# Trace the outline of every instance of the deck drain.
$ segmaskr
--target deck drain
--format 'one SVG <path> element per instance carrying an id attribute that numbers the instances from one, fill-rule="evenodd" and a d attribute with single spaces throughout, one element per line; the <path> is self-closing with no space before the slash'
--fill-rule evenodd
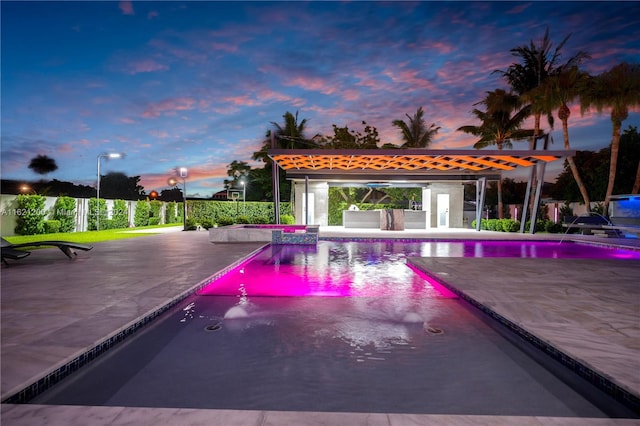
<path id="1" fill-rule="evenodd" d="M 216 324 L 209 325 L 205 327 L 205 331 L 212 332 L 221 330 L 222 326 L 220 323 L 216 323 Z"/>
<path id="2" fill-rule="evenodd" d="M 429 327 L 426 329 L 429 333 L 434 334 L 442 334 L 445 332 L 441 329 L 436 327 Z"/>

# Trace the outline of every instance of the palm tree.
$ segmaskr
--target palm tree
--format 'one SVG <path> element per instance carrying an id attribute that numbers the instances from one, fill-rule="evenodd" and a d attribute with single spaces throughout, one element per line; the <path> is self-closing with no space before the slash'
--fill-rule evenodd
<path id="1" fill-rule="evenodd" d="M 288 149 L 300 149 L 316 147 L 317 145 L 314 140 L 309 141 L 305 139 L 305 131 L 308 120 L 304 119 L 298 123 L 298 111 L 295 115 L 288 111 L 283 115 L 284 121 L 283 125 L 275 122 L 271 122 L 274 128 L 267 130 L 263 144 L 260 150 L 253 153 L 252 160 L 260 160 L 266 163 L 269 162 L 267 154 L 267 150 L 274 148 L 272 145 L 272 134 L 275 140 L 275 148 Z"/>
<path id="2" fill-rule="evenodd" d="M 599 113 L 606 109 L 611 109 L 612 134 L 611 147 L 611 156 L 608 182 L 604 205 L 604 212 L 608 215 L 608 207 L 613 190 L 617 168 L 620 136 L 622 122 L 628 118 L 629 107 L 640 105 L 640 64 L 620 63 L 608 71 L 589 79 L 581 93 L 581 107 L 583 112 L 593 106 Z"/>
<path id="3" fill-rule="evenodd" d="M 58 169 L 58 167 L 55 160 L 45 155 L 39 155 L 30 160 L 29 168 L 33 171 L 38 174 L 43 175 L 50 173 Z"/>
<path id="4" fill-rule="evenodd" d="M 471 112 L 482 122 L 480 126 L 469 125 L 460 127 L 456 130 L 481 137 L 474 145 L 474 148 L 479 149 L 495 144 L 500 151 L 504 147 L 511 148 L 511 141 L 527 139 L 533 135 L 534 130 L 520 128 L 530 114 L 530 105 L 523 106 L 518 96 L 501 89 L 497 89 L 491 92 L 487 92 L 487 97 L 474 105 L 485 105 L 485 112 L 476 108 Z M 502 192 L 502 181 L 498 180 L 498 212 L 499 218 L 503 218 Z"/>
<path id="5" fill-rule="evenodd" d="M 423 117 L 424 113 L 422 107 L 419 107 L 413 118 L 407 114 L 408 122 L 400 120 L 395 120 L 392 122 L 393 126 L 397 127 L 401 130 L 404 143 L 400 148 L 426 148 L 430 143 L 439 130 L 441 128 L 432 123 L 428 128 Z"/>
<path id="6" fill-rule="evenodd" d="M 588 74 L 579 70 L 578 66 L 574 65 L 567 67 L 563 66 L 559 67 L 537 87 L 523 96 L 526 99 L 537 99 L 539 105 L 543 105 L 543 109 L 551 111 L 557 109 L 558 118 L 561 120 L 563 133 L 564 149 L 570 149 L 570 144 L 568 128 L 568 121 L 571 114 L 569 104 L 578 97 L 581 88 L 589 78 Z M 589 195 L 585 185 L 582 180 L 578 169 L 575 163 L 573 156 L 568 156 L 567 161 L 585 204 L 589 210 L 590 202 Z"/>
<path id="7" fill-rule="evenodd" d="M 274 121 L 270 123 L 275 127 L 274 131 L 278 146 L 286 149 L 309 148 L 309 142 L 305 140 L 305 131 L 308 120 L 306 118 L 298 122 L 298 111 L 296 111 L 295 115 L 287 111 L 283 116 L 284 120 L 284 127 Z M 268 131 L 268 135 L 270 138 L 270 131 Z"/>
<path id="8" fill-rule="evenodd" d="M 559 68 L 568 68 L 575 66 L 588 57 L 586 53 L 581 51 L 563 64 L 558 65 L 561 55 L 560 51 L 571 35 L 566 36 L 558 46 L 552 51 L 553 44 L 549 36 L 549 29 L 547 28 L 542 41 L 536 45 L 532 39 L 528 46 L 520 46 L 510 50 L 512 55 L 520 58 L 521 63 L 514 63 L 505 71 L 498 70 L 494 71 L 500 73 L 517 95 L 525 95 L 525 99 L 531 104 L 531 111 L 534 116 L 534 131 L 530 144 L 530 149 L 534 149 L 537 138 L 541 134 L 540 127 L 541 114 L 547 114 L 550 126 L 553 127 L 553 118 L 550 114 L 547 102 L 542 98 L 530 92 L 541 84 Z"/>

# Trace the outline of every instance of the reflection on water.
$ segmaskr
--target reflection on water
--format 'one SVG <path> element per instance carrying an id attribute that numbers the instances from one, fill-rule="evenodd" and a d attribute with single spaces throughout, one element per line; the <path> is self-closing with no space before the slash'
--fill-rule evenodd
<path id="1" fill-rule="evenodd" d="M 450 292 L 440 287 L 432 285 L 427 278 L 419 276 L 406 265 L 406 258 L 411 256 L 432 257 L 506 257 L 529 258 L 633 258 L 640 259 L 640 252 L 599 247 L 570 243 L 506 241 L 444 241 L 410 242 L 387 241 L 381 242 L 344 242 L 320 241 L 317 246 L 301 245 L 274 245 L 267 248 L 247 263 L 225 275 L 200 291 L 200 295 L 277 296 L 375 297 L 397 296 L 402 297 L 455 297 Z"/>

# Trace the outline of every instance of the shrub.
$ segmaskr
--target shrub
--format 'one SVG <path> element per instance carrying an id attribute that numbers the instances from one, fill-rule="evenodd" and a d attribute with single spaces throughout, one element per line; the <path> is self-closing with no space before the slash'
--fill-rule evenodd
<path id="1" fill-rule="evenodd" d="M 55 220 L 59 222 L 58 232 L 71 232 L 75 230 L 76 224 L 76 200 L 73 198 L 65 196 L 61 196 L 56 199 L 52 214 L 52 220 Z"/>
<path id="2" fill-rule="evenodd" d="M 150 220 L 149 225 L 155 225 L 160 224 L 161 220 L 161 211 L 163 203 L 162 202 L 157 200 L 154 200 L 149 203 L 150 210 L 149 208 L 149 215 L 150 219 L 152 218 L 158 218 L 152 221 Z M 150 223 L 152 222 L 157 222 L 155 223 Z"/>
<path id="3" fill-rule="evenodd" d="M 555 223 L 551 221 L 546 221 L 545 226 L 545 231 L 549 232 L 550 233 L 561 233 L 563 229 L 561 223 Z"/>
<path id="4" fill-rule="evenodd" d="M 213 221 L 209 219 L 203 219 L 202 221 L 201 219 L 200 225 L 207 230 L 213 227 L 214 225 Z"/>
<path id="5" fill-rule="evenodd" d="M 518 232 L 520 227 L 520 222 L 516 220 L 512 219 L 502 219 L 500 220 L 499 221 L 499 225 L 497 229 L 498 230 L 504 232 Z"/>
<path id="6" fill-rule="evenodd" d="M 128 216 L 128 210 L 126 202 L 123 200 L 114 200 L 114 204 L 111 221 L 109 229 L 120 229 L 129 227 Z"/>
<path id="7" fill-rule="evenodd" d="M 290 225 L 295 224 L 295 218 L 291 215 L 282 215 L 281 214 L 280 219 L 281 224 L 285 224 Z"/>
<path id="8" fill-rule="evenodd" d="M 508 220 L 508 221 L 504 227 L 503 228 L 505 232 L 519 232 L 521 224 L 521 222 L 517 220 L 509 219 Z"/>
<path id="9" fill-rule="evenodd" d="M 183 223 L 184 211 L 184 203 L 182 202 L 178 202 L 176 205 L 176 219 L 174 223 Z"/>
<path id="10" fill-rule="evenodd" d="M 253 219 L 253 223 L 258 224 L 268 224 L 269 222 L 269 218 L 264 216 L 258 216 Z"/>
<path id="11" fill-rule="evenodd" d="M 165 213 L 165 224 L 179 223 L 178 217 L 176 212 L 177 204 L 176 202 L 170 202 L 166 204 Z"/>
<path id="12" fill-rule="evenodd" d="M 540 219 L 536 220 L 536 224 L 534 230 L 534 232 L 541 232 L 545 230 L 545 221 L 539 220 Z M 531 223 L 529 219 L 525 224 L 525 230 L 528 231 L 530 230 Z"/>
<path id="13" fill-rule="evenodd" d="M 141 200 L 136 203 L 136 209 L 134 215 L 134 226 L 136 227 L 147 226 L 149 223 L 149 217 L 150 207 L 148 202 Z"/>
<path id="14" fill-rule="evenodd" d="M 92 197 L 89 201 L 88 228 L 88 230 L 97 230 L 97 225 L 98 199 Z M 106 202 L 102 197 L 99 201 L 99 213 L 100 229 L 106 229 L 103 224 L 107 223 L 108 216 L 107 215 L 107 209 Z"/>
<path id="15" fill-rule="evenodd" d="M 44 221 L 44 232 L 45 234 L 56 233 L 60 232 L 61 224 L 62 223 L 58 220 L 48 220 Z"/>
<path id="16" fill-rule="evenodd" d="M 236 223 L 241 224 L 247 224 L 251 223 L 249 217 L 241 215 L 242 216 L 238 216 Z"/>
<path id="17" fill-rule="evenodd" d="M 117 226 L 116 221 L 113 219 L 106 219 L 105 221 L 101 221 L 100 224 L 100 229 L 104 230 L 109 229 L 117 229 L 121 227 Z"/>
<path id="18" fill-rule="evenodd" d="M 226 216 L 220 216 L 217 221 L 220 226 L 225 226 L 230 225 L 235 223 L 234 219 L 232 217 Z"/>
<path id="19" fill-rule="evenodd" d="M 46 217 L 47 213 L 44 208 L 45 206 L 45 197 L 38 195 L 28 195 L 22 194 L 17 197 L 16 201 L 18 207 L 16 211 L 17 217 L 15 231 L 17 234 L 24 235 L 30 235 L 41 234 L 45 232 L 44 218 Z"/>
<path id="20" fill-rule="evenodd" d="M 197 229 L 197 223 L 194 218 L 192 218 L 188 217 L 186 221 L 186 226 L 187 230 L 193 230 Z"/>

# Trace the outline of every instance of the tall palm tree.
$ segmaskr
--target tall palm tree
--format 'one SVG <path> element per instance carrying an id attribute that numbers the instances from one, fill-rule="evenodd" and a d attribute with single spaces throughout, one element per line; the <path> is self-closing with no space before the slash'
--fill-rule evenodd
<path id="1" fill-rule="evenodd" d="M 523 96 L 524 99 L 533 98 L 538 99 L 538 104 L 543 106 L 542 108 L 546 110 L 552 111 L 557 109 L 557 114 L 562 124 L 564 147 L 566 149 L 570 149 L 570 144 L 568 127 L 568 123 L 571 113 L 569 105 L 574 99 L 578 98 L 581 89 L 588 79 L 588 74 L 580 70 L 577 65 L 559 67 L 537 87 Z M 573 156 L 568 156 L 567 161 L 587 209 L 590 207 L 590 200 L 588 192 L 575 163 Z"/>
<path id="2" fill-rule="evenodd" d="M 581 51 L 567 60 L 564 64 L 558 64 L 561 57 L 561 50 L 571 35 L 566 36 L 558 46 L 552 51 L 553 44 L 549 36 L 548 27 L 541 42 L 537 44 L 532 40 L 529 45 L 521 46 L 511 49 L 512 55 L 520 58 L 521 63 L 515 63 L 511 65 L 505 71 L 495 70 L 503 76 L 512 89 L 519 95 L 527 95 L 526 99 L 531 105 L 531 111 L 534 117 L 534 131 L 530 143 L 530 149 L 534 149 L 536 138 L 542 134 L 540 123 L 543 114 L 548 115 L 550 127 L 553 127 L 553 118 L 550 114 L 546 101 L 535 94 L 530 92 L 541 84 L 560 67 L 568 68 L 578 64 L 589 56 Z"/>
<path id="3" fill-rule="evenodd" d="M 523 140 L 532 137 L 534 130 L 520 128 L 530 114 L 530 105 L 523 106 L 519 97 L 502 89 L 497 89 L 487 93 L 487 97 L 474 105 L 484 105 L 485 111 L 475 108 L 472 112 L 481 122 L 480 126 L 467 125 L 456 129 L 481 138 L 474 144 L 474 148 L 479 149 L 495 144 L 500 151 L 505 147 L 512 148 L 511 140 Z M 503 218 L 502 192 L 502 181 L 498 180 L 498 212 L 499 218 Z"/>
<path id="4" fill-rule="evenodd" d="M 611 109 L 612 135 L 610 168 L 608 182 L 604 205 L 606 215 L 608 211 L 608 207 L 613 190 L 617 168 L 620 136 L 622 122 L 628 118 L 629 107 L 640 105 L 640 64 L 620 63 L 608 71 L 589 79 L 581 93 L 581 107 L 583 112 L 592 107 L 601 112 L 605 109 Z"/>
<path id="5" fill-rule="evenodd" d="M 396 120 L 392 122 L 393 126 L 398 127 L 401 131 L 404 142 L 401 148 L 426 148 L 430 144 L 440 128 L 433 123 L 428 128 L 423 116 L 424 114 L 422 107 L 419 107 L 413 117 L 406 114 L 408 121 Z"/>

